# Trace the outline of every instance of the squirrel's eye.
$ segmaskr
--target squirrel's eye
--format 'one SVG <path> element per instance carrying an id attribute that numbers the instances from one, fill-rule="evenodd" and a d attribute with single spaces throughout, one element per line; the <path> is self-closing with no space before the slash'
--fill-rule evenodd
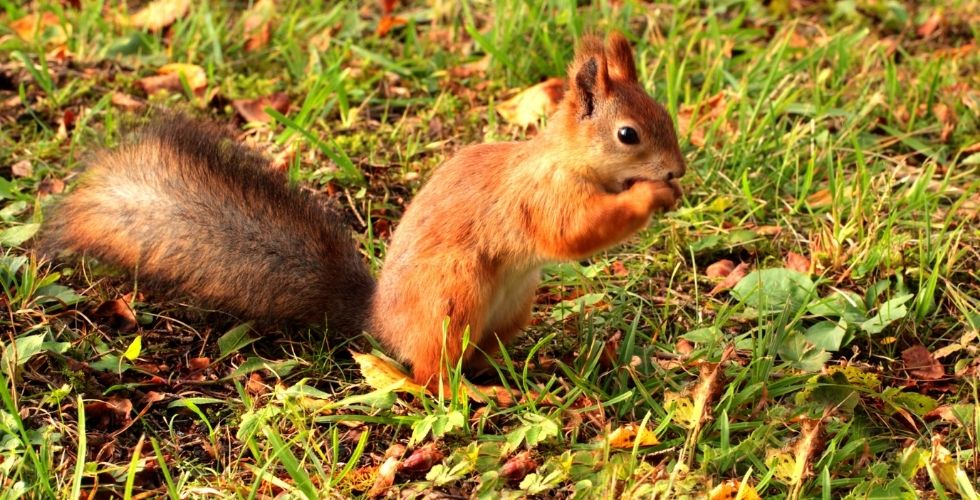
<path id="1" fill-rule="evenodd" d="M 634 145 L 639 143 L 640 139 L 638 134 L 636 130 L 631 127 L 625 126 L 618 129 L 617 134 L 618 139 L 621 143 L 629 145 Z"/>

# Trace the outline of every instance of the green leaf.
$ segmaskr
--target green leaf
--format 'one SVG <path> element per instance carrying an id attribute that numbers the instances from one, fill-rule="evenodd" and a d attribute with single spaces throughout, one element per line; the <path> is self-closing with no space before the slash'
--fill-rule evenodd
<path id="1" fill-rule="evenodd" d="M 0 244 L 11 247 L 15 247 L 20 245 L 30 239 L 36 234 L 40 227 L 40 223 L 30 223 L 8 228 L 0 232 Z"/>
<path id="2" fill-rule="evenodd" d="M 605 293 L 589 293 L 573 299 L 564 301 L 554 306 L 551 316 L 554 321 L 560 321 L 574 314 L 582 312 L 585 308 L 593 306 L 605 298 Z"/>
<path id="3" fill-rule="evenodd" d="M 879 306 L 875 316 L 861 324 L 861 329 L 870 334 L 876 334 L 882 332 L 889 324 L 906 316 L 908 312 L 907 308 L 904 304 L 914 296 L 911 294 L 904 294 L 890 300 Z"/>
<path id="4" fill-rule="evenodd" d="M 273 361 L 268 361 L 259 357 L 252 357 L 248 358 L 229 375 L 229 378 L 233 378 L 243 376 L 259 370 L 266 369 L 273 373 L 276 377 L 281 378 L 287 375 L 301 363 L 296 359 Z"/>
<path id="5" fill-rule="evenodd" d="M 76 293 L 74 289 L 63 285 L 55 284 L 51 284 L 41 287 L 36 291 L 35 296 L 41 298 L 38 303 L 45 304 L 55 302 L 59 305 L 73 305 L 85 299 L 85 296 Z"/>
<path id="6" fill-rule="evenodd" d="M 831 352 L 835 352 L 840 348 L 846 333 L 846 325 L 843 321 L 837 322 L 824 320 L 819 322 L 808 328 L 804 336 L 805 339 L 817 347 Z"/>
<path id="7" fill-rule="evenodd" d="M 249 332 L 252 327 L 252 322 L 247 322 L 233 328 L 219 338 L 217 342 L 221 359 L 258 340 L 249 337 Z"/>
<path id="8" fill-rule="evenodd" d="M 705 345 L 711 345 L 719 343 L 723 338 L 723 333 L 718 327 L 714 326 L 703 328 L 693 330 L 681 336 L 683 338 L 689 341 Z"/>
<path id="9" fill-rule="evenodd" d="M 135 360 L 139 357 L 142 348 L 141 335 L 137 335 L 136 337 L 123 354 L 125 358 L 131 361 Z"/>
<path id="10" fill-rule="evenodd" d="M 744 304 L 757 310 L 762 314 L 777 314 L 785 310 L 794 311 L 800 310 L 806 303 L 815 290 L 815 286 L 810 277 L 803 273 L 785 268 L 772 268 L 753 271 L 736 284 L 731 293 L 738 300 Z"/>
<path id="11" fill-rule="evenodd" d="M 45 352 L 64 353 L 71 345 L 66 342 L 45 342 L 46 333 L 22 337 L 16 338 L 12 344 L 9 344 L 5 347 L 1 362 L 3 367 L 9 367 L 15 360 L 18 366 L 22 365 L 36 355 Z"/>
<path id="12" fill-rule="evenodd" d="M 860 295 L 848 290 L 837 290 L 826 297 L 810 303 L 807 310 L 813 315 L 829 318 L 841 318 L 850 324 L 858 324 L 867 320 L 867 312 L 864 305 L 864 302 Z"/>
<path id="13" fill-rule="evenodd" d="M 815 346 L 807 341 L 799 332 L 793 331 L 788 334 L 777 350 L 777 352 L 782 360 L 786 362 L 793 368 L 810 372 L 820 371 L 831 356 L 828 352 Z"/>

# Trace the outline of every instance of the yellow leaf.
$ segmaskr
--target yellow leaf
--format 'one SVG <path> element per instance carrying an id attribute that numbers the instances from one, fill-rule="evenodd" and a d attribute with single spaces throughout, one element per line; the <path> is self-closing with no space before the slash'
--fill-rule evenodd
<path id="1" fill-rule="evenodd" d="M 205 70 L 199 66 L 193 64 L 183 63 L 169 63 L 159 68 L 157 72 L 161 75 L 175 74 L 182 75 L 187 82 L 191 89 L 198 89 L 207 86 L 207 76 Z"/>
<path id="2" fill-rule="evenodd" d="M 173 23 L 178 19 L 186 15 L 190 7 L 190 0 L 155 0 L 145 6 L 127 19 L 122 20 L 123 24 L 127 24 L 139 28 L 145 29 L 152 32 L 159 31 Z"/>
<path id="3" fill-rule="evenodd" d="M 390 361 L 384 360 L 371 354 L 364 354 L 351 351 L 352 355 L 360 367 L 362 375 L 369 386 L 375 389 L 382 389 L 397 385 L 396 391 L 417 394 L 426 390 L 425 388 L 411 380 L 410 376 L 394 365 Z"/>
<path id="4" fill-rule="evenodd" d="M 552 78 L 524 90 L 496 107 L 497 112 L 509 123 L 525 127 L 536 124 L 541 117 L 548 116 L 556 110 L 564 91 L 564 80 L 557 78 Z"/>
<path id="5" fill-rule="evenodd" d="M 636 424 L 626 424 L 613 431 L 605 438 L 611 448 L 617 448 L 624 449 L 633 448 L 636 443 L 640 446 L 652 446 L 660 443 L 652 431 Z"/>
<path id="6" fill-rule="evenodd" d="M 742 484 L 736 480 L 727 480 L 712 489 L 708 496 L 709 500 L 762 500 L 752 485 L 746 484 Z"/>

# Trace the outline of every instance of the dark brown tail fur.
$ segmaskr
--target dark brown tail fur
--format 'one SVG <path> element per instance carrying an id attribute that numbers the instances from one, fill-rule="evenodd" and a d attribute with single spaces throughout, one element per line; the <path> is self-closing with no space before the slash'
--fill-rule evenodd
<path id="1" fill-rule="evenodd" d="M 97 155 L 77 187 L 48 216 L 41 234 L 41 251 L 53 256 L 69 249 L 136 272 L 140 280 L 179 291 L 206 305 L 250 318 L 327 325 L 330 332 L 361 333 L 375 284 L 341 215 L 326 209 L 311 195 L 288 187 L 282 177 L 269 170 L 265 158 L 231 139 L 220 128 L 171 114 L 144 129 L 133 142 Z"/>

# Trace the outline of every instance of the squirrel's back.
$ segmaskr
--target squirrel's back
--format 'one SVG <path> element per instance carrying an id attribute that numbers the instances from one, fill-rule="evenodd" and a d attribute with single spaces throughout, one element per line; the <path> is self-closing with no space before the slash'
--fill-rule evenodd
<path id="1" fill-rule="evenodd" d="M 287 186 L 283 177 L 271 171 L 264 157 L 231 139 L 219 128 L 171 114 L 147 127 L 132 142 L 97 155 L 78 185 L 47 217 L 42 235 L 42 250 L 50 255 L 70 250 L 94 257 L 103 262 L 136 271 L 138 279 L 173 288 L 206 305 L 251 318 L 324 324 L 332 331 L 360 333 L 375 284 L 351 236 L 351 231 L 341 215 L 327 208 L 312 195 Z"/>

